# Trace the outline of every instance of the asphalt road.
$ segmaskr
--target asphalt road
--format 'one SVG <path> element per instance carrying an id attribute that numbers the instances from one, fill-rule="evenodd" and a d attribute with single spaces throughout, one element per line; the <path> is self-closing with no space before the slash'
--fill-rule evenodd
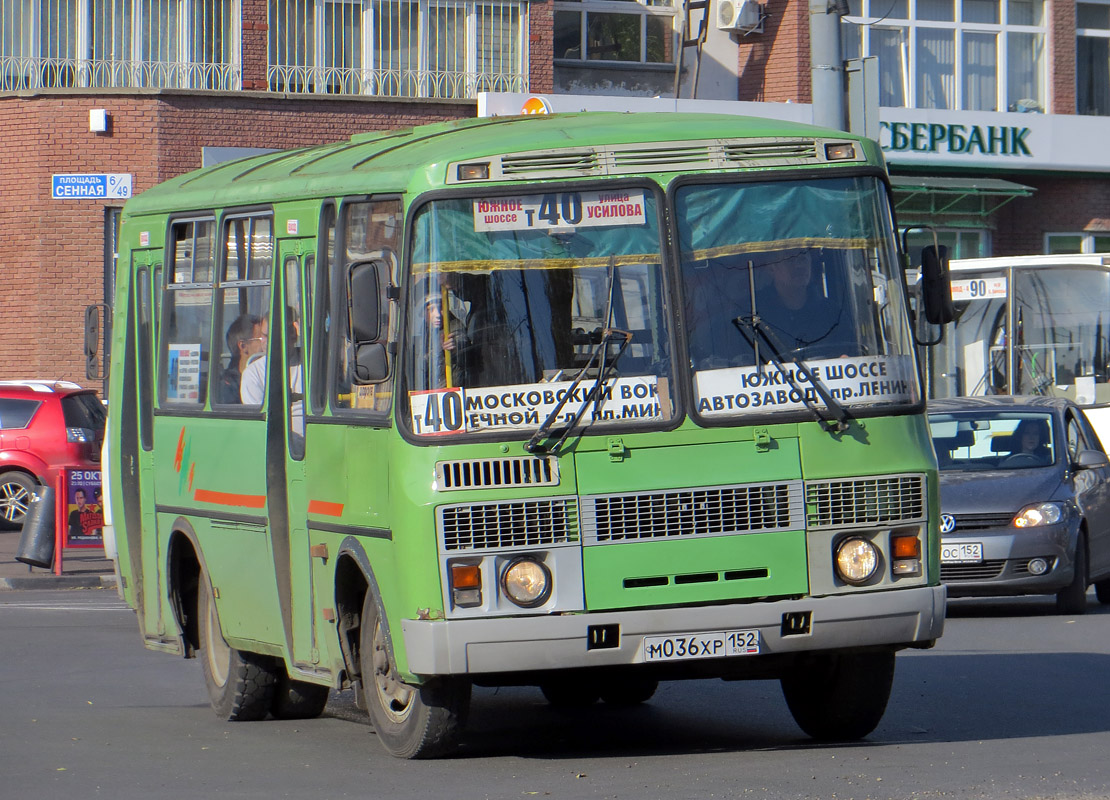
<path id="1" fill-rule="evenodd" d="M 634 709 L 593 708 L 573 713 L 552 711 L 535 689 L 476 689 L 468 736 L 459 758 L 433 762 L 401 762 L 386 756 L 349 693 L 334 694 L 325 715 L 314 721 L 225 724 L 209 710 L 199 664 L 143 649 L 133 616 L 111 590 L 0 592 L 0 798 L 252 798 L 637 798 L 1081 798 L 1110 797 L 1110 608 L 1096 605 L 1085 617 L 1057 617 L 1049 600 L 953 601 L 945 635 L 935 650 L 900 654 L 892 699 L 884 720 L 867 741 L 851 746 L 815 746 L 796 729 L 775 682 L 727 683 L 716 681 L 665 683 L 650 703 Z"/>

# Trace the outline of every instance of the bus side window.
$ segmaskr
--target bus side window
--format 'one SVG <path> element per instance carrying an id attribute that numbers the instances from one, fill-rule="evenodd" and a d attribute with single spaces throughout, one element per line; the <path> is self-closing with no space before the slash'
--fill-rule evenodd
<path id="1" fill-rule="evenodd" d="M 270 301 L 270 283 L 273 260 L 272 220 L 267 216 L 240 216 L 230 218 L 224 225 L 221 247 L 226 256 L 220 275 L 217 309 L 216 340 L 215 347 L 220 356 L 215 366 L 213 406 L 261 405 L 263 400 L 268 339 L 274 328 L 267 318 Z"/>
<path id="2" fill-rule="evenodd" d="M 397 284 L 399 263 L 396 254 L 399 250 L 402 222 L 402 207 L 398 198 L 346 204 L 343 209 L 343 252 L 342 269 L 332 275 L 334 292 L 345 293 L 347 268 L 352 264 L 373 261 L 378 262 L 380 271 L 378 278 L 381 328 L 390 342 L 397 340 L 397 322 L 388 288 Z M 387 412 L 390 406 L 391 396 L 388 382 L 357 387 L 352 379 L 352 363 L 353 343 L 350 338 L 349 323 L 345 314 L 336 332 L 337 346 L 334 351 L 336 380 L 332 399 L 334 407 L 358 409 L 374 412 Z M 341 306 L 346 308 L 346 297 L 341 297 Z"/>
<path id="3" fill-rule="evenodd" d="M 327 385 L 327 363 L 328 341 L 331 330 L 331 301 L 329 271 L 334 262 L 336 223 L 336 214 L 334 205 L 328 202 L 322 210 L 318 246 L 319 255 L 315 264 L 315 286 L 310 298 L 314 298 L 315 305 L 306 304 L 305 309 L 312 309 L 314 320 L 311 337 L 310 379 L 309 406 L 313 415 L 323 414 L 326 405 Z"/>
<path id="4" fill-rule="evenodd" d="M 160 392 L 162 401 L 178 405 L 201 406 L 205 403 L 212 324 L 213 269 L 215 260 L 215 220 L 209 218 L 174 221 L 171 226 L 170 280 L 166 285 L 162 311 L 164 323 L 161 327 L 161 369 Z"/>
<path id="5" fill-rule="evenodd" d="M 304 456 L 304 405 L 303 401 L 304 381 L 302 358 L 304 335 L 302 320 L 302 284 L 299 258 L 290 255 L 284 261 L 286 316 L 285 323 L 286 337 L 285 342 L 286 372 L 288 376 L 289 454 L 295 460 L 302 460 Z"/>

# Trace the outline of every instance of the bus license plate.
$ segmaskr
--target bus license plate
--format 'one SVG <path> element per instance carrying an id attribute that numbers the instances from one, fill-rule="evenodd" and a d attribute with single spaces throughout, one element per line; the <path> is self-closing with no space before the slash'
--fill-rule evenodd
<path id="1" fill-rule="evenodd" d="M 758 630 L 725 631 L 681 634 L 666 636 L 650 636 L 644 638 L 644 661 L 650 662 L 712 658 L 756 654 L 760 653 L 760 636 Z"/>
<path id="2" fill-rule="evenodd" d="M 983 543 L 975 542 L 945 543 L 942 541 L 941 550 L 941 563 L 981 563 L 983 559 Z"/>

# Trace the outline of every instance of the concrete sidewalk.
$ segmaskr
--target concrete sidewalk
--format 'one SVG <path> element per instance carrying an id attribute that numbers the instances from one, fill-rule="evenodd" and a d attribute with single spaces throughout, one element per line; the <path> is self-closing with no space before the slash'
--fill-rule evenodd
<path id="1" fill-rule="evenodd" d="M 63 552 L 61 575 L 55 575 L 52 569 L 32 567 L 15 559 L 21 537 L 20 531 L 4 529 L 0 531 L 0 590 L 114 588 L 117 584 L 112 562 L 105 558 L 103 548 L 68 549 Z"/>

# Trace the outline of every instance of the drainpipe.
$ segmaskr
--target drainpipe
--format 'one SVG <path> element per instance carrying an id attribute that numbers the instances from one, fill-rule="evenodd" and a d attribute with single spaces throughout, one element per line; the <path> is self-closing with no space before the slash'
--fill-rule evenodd
<path id="1" fill-rule="evenodd" d="M 842 130 L 848 130 L 845 108 L 845 76 L 842 58 L 840 18 L 849 13 L 847 0 L 809 0 L 810 50 L 813 121 L 815 125 Z"/>

